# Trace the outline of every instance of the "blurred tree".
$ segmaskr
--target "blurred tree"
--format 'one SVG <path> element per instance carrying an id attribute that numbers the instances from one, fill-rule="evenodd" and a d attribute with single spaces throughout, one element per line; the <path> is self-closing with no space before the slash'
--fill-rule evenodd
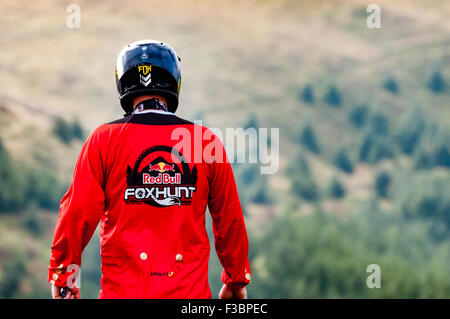
<path id="1" fill-rule="evenodd" d="M 251 199 L 253 203 L 262 204 L 269 204 L 273 201 L 272 200 L 269 194 L 267 183 L 267 179 L 266 175 L 261 175 L 261 179 L 260 182 L 253 186 L 255 187 L 254 192 Z"/>
<path id="2" fill-rule="evenodd" d="M 328 189 L 329 194 L 331 197 L 336 199 L 340 199 L 344 197 L 346 192 L 344 187 L 337 177 L 336 177 L 334 178 L 333 178 L 329 186 L 329 191 Z"/>
<path id="3" fill-rule="evenodd" d="M 22 280 L 25 276 L 26 272 L 26 265 L 24 260 L 21 255 L 13 255 L 5 261 L 2 265 L 1 269 L 0 290 L 0 298 L 6 299 L 17 298 L 20 292 L 20 287 Z"/>
<path id="4" fill-rule="evenodd" d="M 439 166 L 450 167 L 450 154 L 449 147 L 446 145 L 440 144 L 436 149 L 434 153 L 434 160 L 437 166 L 438 165 Z"/>
<path id="5" fill-rule="evenodd" d="M 292 183 L 291 186 L 292 192 L 299 197 L 307 201 L 314 202 L 319 199 L 319 193 L 318 188 L 312 176 L 298 173 L 291 176 Z"/>
<path id="6" fill-rule="evenodd" d="M 449 241 L 436 246 L 427 236 L 425 228 L 418 228 L 414 225 L 406 224 L 400 226 L 392 220 L 395 216 L 382 214 L 371 214 L 365 211 L 358 214 L 348 215 L 344 220 L 333 215 L 319 212 L 307 215 L 288 213 L 275 218 L 268 226 L 267 231 L 260 236 L 252 238 L 254 253 L 251 262 L 255 280 L 249 287 L 249 297 L 254 298 L 428 298 L 432 297 L 448 298 L 450 294 L 450 278 L 448 272 L 450 254 L 445 246 Z M 369 289 L 366 285 L 367 274 L 366 267 L 374 262 L 382 268 L 382 289 Z"/>
<path id="7" fill-rule="evenodd" d="M 84 137 L 84 132 L 80 122 L 79 122 L 78 118 L 75 118 L 71 126 L 73 127 L 71 128 L 72 134 L 72 138 L 81 139 L 85 138 Z"/>
<path id="8" fill-rule="evenodd" d="M 238 166 L 237 173 L 239 176 L 239 181 L 243 183 L 244 185 L 248 186 L 254 184 L 257 180 L 260 174 L 259 168 L 258 165 L 254 164 L 240 164 L 236 166 Z"/>
<path id="9" fill-rule="evenodd" d="M 288 175 L 291 175 L 299 172 L 306 175 L 310 175 L 311 173 L 308 161 L 306 157 L 300 152 L 297 152 L 292 158 L 294 159 L 290 161 L 287 170 Z"/>
<path id="10" fill-rule="evenodd" d="M 359 128 L 365 125 L 367 117 L 368 117 L 369 109 L 367 105 L 361 105 L 354 107 L 349 113 L 348 117 L 350 122 L 354 127 Z"/>
<path id="11" fill-rule="evenodd" d="M 387 138 L 378 138 L 377 137 L 375 146 L 373 149 L 371 156 L 372 156 L 371 161 L 372 163 L 376 163 L 384 159 L 391 159 L 395 157 L 395 151 L 391 139 Z"/>
<path id="12" fill-rule="evenodd" d="M 14 165 L 9 153 L 0 139 L 0 212 L 16 212 L 26 204 L 24 193 L 25 182 L 24 177 Z"/>
<path id="13" fill-rule="evenodd" d="M 371 119 L 371 127 L 374 133 L 374 134 L 381 135 L 385 135 L 388 133 L 389 129 L 389 122 L 387 116 L 380 112 L 379 112 L 375 114 L 374 114 Z"/>
<path id="14" fill-rule="evenodd" d="M 327 93 L 325 95 L 324 99 L 326 103 L 332 106 L 336 107 L 340 107 L 342 103 L 342 99 L 341 94 L 339 90 L 336 86 L 330 86 L 328 89 Z"/>
<path id="15" fill-rule="evenodd" d="M 354 168 L 353 169 L 353 164 L 351 160 L 347 154 L 347 151 L 343 148 L 342 148 L 336 152 L 333 158 L 333 161 L 336 167 L 347 173 L 352 173 Z"/>
<path id="16" fill-rule="evenodd" d="M 252 112 L 243 127 L 244 129 L 253 128 L 258 129 L 259 127 L 257 119 L 255 114 L 253 113 Z"/>
<path id="17" fill-rule="evenodd" d="M 15 165 L 0 139 L 0 212 L 16 212 L 26 207 L 35 203 L 40 207 L 48 209 L 54 209 L 58 208 L 60 199 L 62 194 L 62 189 L 59 181 L 53 173 L 42 169 L 36 168 L 31 169 L 25 165 Z"/>
<path id="18" fill-rule="evenodd" d="M 362 139 L 359 150 L 359 160 L 365 162 L 369 162 L 371 152 L 375 144 L 375 138 L 371 133 L 367 134 L 366 132 L 366 134 Z"/>
<path id="19" fill-rule="evenodd" d="M 307 84 L 302 90 L 300 93 L 300 99 L 305 103 L 309 104 L 313 104 L 315 103 L 315 99 L 314 90 L 311 84 Z"/>
<path id="20" fill-rule="evenodd" d="M 28 169 L 27 174 L 27 178 L 28 182 L 25 187 L 26 197 L 28 201 L 33 202 L 39 205 L 39 207 L 47 209 L 58 209 L 63 192 L 64 191 L 59 181 L 53 172 L 48 171 L 44 169 L 36 168 Z"/>
<path id="21" fill-rule="evenodd" d="M 416 149 L 414 155 L 414 166 L 418 169 L 429 169 L 437 166 L 450 167 L 450 147 L 448 135 L 434 127 L 429 127 L 426 131 L 420 143 Z"/>
<path id="22" fill-rule="evenodd" d="M 310 124 L 307 124 L 302 130 L 300 136 L 300 141 L 302 144 L 304 146 L 310 151 L 314 153 L 319 154 L 320 152 L 320 148 L 317 139 L 316 135 L 313 128 Z"/>
<path id="23" fill-rule="evenodd" d="M 396 134 L 396 140 L 400 148 L 404 153 L 408 154 L 412 154 L 416 147 L 420 141 L 426 127 L 425 121 L 422 113 L 419 109 L 411 108 L 401 116 Z"/>
<path id="24" fill-rule="evenodd" d="M 267 180 L 267 176 L 260 173 L 259 165 L 255 164 L 240 164 L 234 165 L 236 176 L 236 181 L 239 193 L 241 198 L 241 202 L 244 203 L 249 202 L 261 204 L 267 204 L 271 203 L 270 193 Z"/>
<path id="25" fill-rule="evenodd" d="M 288 173 L 291 180 L 291 189 L 293 194 L 307 201 L 314 202 L 319 199 L 319 191 L 314 179 L 311 173 L 307 159 L 301 154 L 297 154 L 296 156 L 293 156 L 292 160 L 288 168 Z"/>
<path id="26" fill-rule="evenodd" d="M 414 168 L 419 169 L 430 169 L 434 167 L 435 166 L 434 159 L 431 153 L 423 148 L 421 148 L 415 152 L 413 158 Z"/>
<path id="27" fill-rule="evenodd" d="M 388 197 L 389 192 L 389 188 L 391 184 L 391 177 L 389 173 L 385 171 L 380 171 L 376 176 L 374 185 L 375 189 L 375 193 L 377 197 L 384 198 Z"/>
<path id="28" fill-rule="evenodd" d="M 432 226 L 430 234 L 433 238 L 440 241 L 450 238 L 450 178 L 446 176 L 430 174 L 416 176 L 404 187 L 399 190 L 398 199 L 398 204 L 403 217 L 409 220 L 425 220 L 430 222 Z"/>
<path id="29" fill-rule="evenodd" d="M 439 71 L 435 71 L 431 76 L 429 81 L 427 85 L 430 90 L 435 93 L 440 93 L 444 91 L 446 86 L 446 84 L 441 72 Z"/>
<path id="30" fill-rule="evenodd" d="M 359 150 L 359 160 L 363 162 L 373 163 L 377 163 L 381 160 L 388 158 L 394 158 L 395 154 L 392 141 L 389 137 L 385 136 L 377 136 L 371 131 L 370 131 L 363 135 Z"/>
<path id="31" fill-rule="evenodd" d="M 72 123 L 67 122 L 67 121 L 60 117 L 56 117 L 54 121 L 53 131 L 54 135 L 58 137 L 60 140 L 66 144 L 68 144 L 74 139 L 84 139 L 84 134 L 83 129 L 78 119 L 74 119 Z"/>
<path id="32" fill-rule="evenodd" d="M 22 221 L 23 225 L 29 234 L 30 233 L 33 237 L 38 237 L 42 235 L 44 230 L 44 226 L 43 226 L 41 218 L 39 216 L 36 211 L 36 207 L 31 209 L 27 210 L 22 218 Z"/>
<path id="33" fill-rule="evenodd" d="M 70 126 L 70 124 L 60 117 L 57 117 L 54 122 L 53 133 L 65 143 L 68 144 L 72 139 L 72 129 Z"/>
<path id="34" fill-rule="evenodd" d="M 390 78 L 386 79 L 383 85 L 383 88 L 388 91 L 394 94 L 398 94 L 399 92 L 399 87 L 396 80 L 392 77 L 388 77 Z"/>

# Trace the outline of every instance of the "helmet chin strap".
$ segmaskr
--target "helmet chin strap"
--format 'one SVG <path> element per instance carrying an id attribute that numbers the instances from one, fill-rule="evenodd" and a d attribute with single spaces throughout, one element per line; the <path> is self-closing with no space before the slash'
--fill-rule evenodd
<path id="1" fill-rule="evenodd" d="M 146 100 L 145 100 L 138 103 L 134 109 L 132 113 L 138 113 L 144 110 L 160 110 L 168 112 L 168 108 L 166 104 L 162 102 L 157 98 L 151 98 Z"/>

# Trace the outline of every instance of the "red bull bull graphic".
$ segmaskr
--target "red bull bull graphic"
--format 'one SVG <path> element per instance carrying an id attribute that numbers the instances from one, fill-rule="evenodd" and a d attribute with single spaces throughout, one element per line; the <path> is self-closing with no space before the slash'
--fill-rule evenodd
<path id="1" fill-rule="evenodd" d="M 174 168 L 174 164 L 170 165 L 166 163 L 162 162 L 157 163 L 159 164 L 151 165 L 150 167 L 150 171 L 154 171 L 163 172 L 170 171 L 175 172 Z"/>

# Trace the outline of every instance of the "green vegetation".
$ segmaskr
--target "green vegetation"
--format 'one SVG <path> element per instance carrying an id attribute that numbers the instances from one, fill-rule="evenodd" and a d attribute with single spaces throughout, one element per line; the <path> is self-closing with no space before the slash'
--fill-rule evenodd
<path id="1" fill-rule="evenodd" d="M 367 132 L 362 138 L 359 150 L 358 156 L 360 161 L 374 164 L 384 159 L 390 159 L 394 158 L 395 154 L 393 143 L 389 137 L 383 137 L 377 136 L 371 132 Z"/>
<path id="2" fill-rule="evenodd" d="M 379 135 L 384 135 L 388 134 L 389 128 L 389 122 L 387 116 L 380 112 L 378 112 L 371 117 L 371 129 L 374 134 Z"/>
<path id="3" fill-rule="evenodd" d="M 243 127 L 244 129 L 253 128 L 258 129 L 259 127 L 257 119 L 255 114 L 253 113 L 252 112 Z"/>
<path id="4" fill-rule="evenodd" d="M 5 299 L 10 298 L 15 298 L 19 297 L 20 287 L 23 278 L 26 271 L 26 264 L 23 256 L 19 255 L 14 256 L 10 256 L 2 267 L 2 271 L 0 279 L 0 296 Z"/>
<path id="5" fill-rule="evenodd" d="M 412 154 L 416 148 L 419 143 L 426 128 L 424 117 L 420 110 L 416 109 L 412 109 L 409 111 L 405 112 L 405 114 L 401 117 L 396 136 L 396 140 L 399 147 L 401 151 L 407 154 Z"/>
<path id="6" fill-rule="evenodd" d="M 428 83 L 428 87 L 432 92 L 436 93 L 440 93 L 444 91 L 446 86 L 446 83 L 441 73 L 442 72 L 437 71 L 432 74 L 430 79 Z"/>
<path id="7" fill-rule="evenodd" d="M 306 201 L 313 202 L 317 201 L 319 198 L 319 190 L 309 166 L 307 159 L 302 155 L 298 154 L 293 160 L 290 165 L 288 169 L 289 176 L 291 181 L 291 190 L 294 195 Z"/>
<path id="8" fill-rule="evenodd" d="M 329 186 L 329 191 L 328 189 L 329 194 L 332 198 L 339 199 L 343 198 L 345 195 L 346 191 L 344 187 L 341 182 L 337 178 L 333 178 Z"/>
<path id="9" fill-rule="evenodd" d="M 9 211 L 16 211 L 20 208 L 25 204 L 25 200 L 23 191 L 25 188 L 25 182 L 22 175 L 19 172 L 14 166 L 11 158 L 8 152 L 5 148 L 1 140 L 0 141 L 0 212 Z M 23 192 L 16 191 L 17 189 Z"/>
<path id="10" fill-rule="evenodd" d="M 352 173 L 354 169 L 353 163 L 350 158 L 349 159 L 348 152 L 344 149 L 339 149 L 335 154 L 333 158 L 333 161 L 336 167 L 347 173 Z"/>
<path id="11" fill-rule="evenodd" d="M 335 86 L 330 86 L 324 97 L 324 101 L 331 106 L 336 107 L 341 107 L 342 103 L 342 98 L 341 93 L 337 87 Z"/>
<path id="12" fill-rule="evenodd" d="M 450 263 L 449 239 L 438 244 L 429 238 L 426 228 L 415 222 L 401 222 L 398 217 L 382 214 L 375 208 L 369 208 L 343 219 L 330 214 L 324 214 L 319 211 L 310 215 L 300 217 L 292 213 L 278 217 L 270 224 L 261 236 L 252 239 L 254 249 L 252 263 L 256 279 L 249 291 L 251 298 L 395 298 L 399 296 L 405 298 L 447 298 L 450 293 L 450 279 L 446 265 Z M 369 289 L 366 285 L 366 267 L 374 263 L 381 267 L 381 289 Z"/>
<path id="13" fill-rule="evenodd" d="M 5 212 L 16 212 L 29 206 L 35 204 L 39 207 L 46 209 L 55 209 L 58 207 L 62 191 L 61 185 L 54 174 L 45 169 L 39 168 L 30 168 L 26 166 L 20 166 L 12 160 L 8 152 L 4 147 L 0 139 L 0 213 Z"/>
<path id="14" fill-rule="evenodd" d="M 384 171 L 381 171 L 383 172 L 379 172 L 376 176 L 375 183 L 375 192 L 377 197 L 387 197 L 389 192 L 389 187 L 391 184 L 391 177 L 389 173 Z"/>
<path id="15" fill-rule="evenodd" d="M 84 139 L 84 132 L 80 122 L 79 122 L 78 118 L 75 118 L 71 125 L 71 129 L 73 138 L 80 139 Z"/>
<path id="16" fill-rule="evenodd" d="M 369 110 L 368 106 L 364 105 L 361 105 L 354 107 L 349 113 L 348 117 L 350 122 L 355 128 L 359 128 L 363 127 L 366 123 L 367 118 L 368 116 Z"/>
<path id="17" fill-rule="evenodd" d="M 44 230 L 44 226 L 42 220 L 37 213 L 35 208 L 30 208 L 32 209 L 27 210 L 23 215 L 22 223 L 24 228 L 33 236 L 35 237 L 39 237 L 43 234 Z"/>
<path id="18" fill-rule="evenodd" d="M 82 127 L 77 118 L 71 123 L 67 122 L 62 117 L 56 117 L 54 122 L 53 133 L 62 141 L 68 145 L 73 139 L 83 139 L 84 135 Z"/>
<path id="19" fill-rule="evenodd" d="M 299 97 L 302 102 L 309 104 L 313 104 L 315 103 L 315 99 L 314 90 L 312 86 L 313 85 L 307 84 L 301 91 Z"/>
<path id="20" fill-rule="evenodd" d="M 394 94 L 398 94 L 399 92 L 399 87 L 397 82 L 394 77 L 389 77 L 388 80 L 387 78 L 383 84 L 383 87 L 385 90 L 390 92 Z"/>
<path id="21" fill-rule="evenodd" d="M 449 134 L 442 131 L 442 130 L 432 126 L 429 126 L 417 146 L 413 155 L 415 169 L 431 169 L 437 167 L 450 167 L 450 145 Z"/>
<path id="22" fill-rule="evenodd" d="M 260 169 L 259 165 L 255 164 L 236 164 L 234 170 L 237 186 L 240 196 L 241 202 L 246 203 L 269 204 L 271 203 L 271 199 L 269 195 L 269 188 L 266 175 L 260 174 Z"/>
<path id="23" fill-rule="evenodd" d="M 300 138 L 299 139 L 301 144 L 308 150 L 314 153 L 318 154 L 320 153 L 320 149 L 319 144 L 317 140 L 317 138 L 313 128 L 309 123 L 308 125 L 304 126 L 300 134 Z"/>
<path id="24" fill-rule="evenodd" d="M 414 220 L 424 221 L 431 226 L 429 235 L 434 239 L 441 241 L 450 239 L 450 178 L 437 175 L 428 175 L 420 176 L 413 179 L 411 185 L 398 190 L 398 195 L 399 199 L 398 204 L 399 210 L 404 218 L 409 221 Z"/>

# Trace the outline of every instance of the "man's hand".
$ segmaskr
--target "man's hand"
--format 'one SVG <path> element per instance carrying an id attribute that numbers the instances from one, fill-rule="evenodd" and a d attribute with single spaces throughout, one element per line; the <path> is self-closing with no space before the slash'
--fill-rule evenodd
<path id="1" fill-rule="evenodd" d="M 80 291 L 78 287 L 74 286 L 73 288 L 69 288 L 69 290 L 64 298 L 61 295 L 60 291 L 61 287 L 58 287 L 53 284 L 51 286 L 52 298 L 55 299 L 81 299 Z"/>
<path id="2" fill-rule="evenodd" d="M 245 287 L 239 288 L 234 290 L 230 288 L 226 285 L 224 284 L 219 294 L 219 299 L 247 299 L 247 291 Z"/>

